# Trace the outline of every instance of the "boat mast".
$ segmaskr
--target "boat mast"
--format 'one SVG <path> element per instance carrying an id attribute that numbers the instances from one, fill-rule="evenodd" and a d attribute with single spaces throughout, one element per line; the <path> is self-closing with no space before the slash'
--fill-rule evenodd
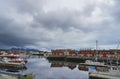
<path id="1" fill-rule="evenodd" d="M 119 63 L 119 57 L 117 53 L 119 46 L 120 42 L 119 42 L 116 49 L 115 54 L 115 55 L 117 59 L 117 63 L 116 61 L 117 67 Z"/>
<path id="2" fill-rule="evenodd" d="M 95 57 L 95 61 L 99 60 L 97 59 L 98 49 L 97 51 L 98 47 L 98 41 L 96 39 L 96 48 Z"/>

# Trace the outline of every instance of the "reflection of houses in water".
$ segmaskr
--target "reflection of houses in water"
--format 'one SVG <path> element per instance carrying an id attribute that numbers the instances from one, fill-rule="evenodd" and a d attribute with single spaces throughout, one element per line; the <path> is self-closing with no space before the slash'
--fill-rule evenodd
<path id="1" fill-rule="evenodd" d="M 67 67 L 72 70 L 75 68 L 76 68 L 76 64 L 71 63 L 62 61 L 57 62 L 59 61 L 52 61 L 51 63 L 51 67 Z"/>
<path id="2" fill-rule="evenodd" d="M 79 65 L 76 63 L 67 62 L 63 61 L 50 61 L 51 63 L 51 67 L 67 67 L 72 70 L 76 68 L 77 66 L 78 68 L 78 70 L 83 71 L 89 71 L 91 66 Z M 106 72 L 111 68 L 107 67 L 99 67 L 95 66 L 97 67 L 93 66 L 91 67 L 94 67 L 95 70 L 99 72 Z"/>
<path id="3" fill-rule="evenodd" d="M 51 62 L 51 67 L 63 67 L 64 65 L 64 63 L 62 62 Z"/>
<path id="4" fill-rule="evenodd" d="M 78 68 L 80 70 L 84 71 L 88 71 L 88 66 L 79 65 Z"/>
<path id="5" fill-rule="evenodd" d="M 74 64 L 68 64 L 67 67 L 72 70 L 77 67 L 76 66 L 75 64 Z"/>
<path id="6" fill-rule="evenodd" d="M 92 66 L 93 67 L 94 67 L 96 71 L 101 72 L 106 72 L 110 69 L 107 67 L 98 67 Z M 89 71 L 91 66 L 88 66 L 80 65 L 79 64 L 78 69 L 84 71 Z"/>

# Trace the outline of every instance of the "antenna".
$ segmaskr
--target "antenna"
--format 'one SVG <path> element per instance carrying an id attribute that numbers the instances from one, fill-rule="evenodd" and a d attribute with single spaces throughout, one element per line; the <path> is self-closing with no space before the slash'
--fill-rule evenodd
<path id="1" fill-rule="evenodd" d="M 117 53 L 119 46 L 120 42 L 118 42 L 115 53 L 116 56 L 117 54 Z"/>
<path id="2" fill-rule="evenodd" d="M 95 56 L 95 61 L 97 61 L 97 57 L 98 51 L 97 52 L 98 46 L 98 41 L 96 39 L 96 50 L 95 54 L 96 58 Z"/>
<path id="3" fill-rule="evenodd" d="M 119 63 L 118 59 L 119 61 L 119 55 L 118 57 L 117 53 L 119 46 L 120 42 L 119 41 L 116 49 L 115 54 L 117 58 L 117 67 Z"/>
<path id="4" fill-rule="evenodd" d="M 119 41 L 116 49 L 120 48 L 119 47 L 120 41 Z"/>
<path id="5" fill-rule="evenodd" d="M 98 41 L 96 39 L 96 51 L 98 46 Z"/>

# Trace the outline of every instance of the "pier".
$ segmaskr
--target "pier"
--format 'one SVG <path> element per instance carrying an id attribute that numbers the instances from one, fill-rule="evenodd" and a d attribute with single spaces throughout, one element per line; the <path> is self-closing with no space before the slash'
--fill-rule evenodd
<path id="1" fill-rule="evenodd" d="M 47 59 L 52 60 L 65 60 L 66 58 L 66 56 L 62 55 L 60 56 L 50 55 L 46 57 Z"/>
<path id="2" fill-rule="evenodd" d="M 89 79 L 120 79 L 120 76 L 116 76 L 110 75 L 107 73 L 105 74 L 101 72 L 102 73 L 99 72 L 97 73 L 93 73 L 89 74 Z"/>
<path id="3" fill-rule="evenodd" d="M 85 60 L 95 60 L 95 58 L 93 57 L 88 57 L 74 56 L 69 56 L 59 55 L 61 56 L 55 55 L 50 55 L 46 57 L 47 59 L 52 60 L 63 60 L 68 61 L 79 62 L 83 63 L 81 62 L 85 62 Z M 96 59 L 100 62 L 104 62 L 102 61 L 106 62 L 110 61 L 110 59 L 106 58 L 100 58 Z M 117 61 L 117 60 L 118 59 L 115 58 L 111 59 L 113 62 Z M 120 60 L 118 60 L 119 63 L 120 61 Z"/>

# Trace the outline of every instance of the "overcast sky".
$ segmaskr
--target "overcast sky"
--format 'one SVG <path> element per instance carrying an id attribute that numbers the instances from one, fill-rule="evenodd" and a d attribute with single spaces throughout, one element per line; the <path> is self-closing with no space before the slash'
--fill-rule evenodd
<path id="1" fill-rule="evenodd" d="M 0 0 L 0 48 L 20 47 L 31 48 L 45 49 L 66 48 L 71 48 L 75 49 L 84 48 L 95 48 L 95 41 L 98 40 L 98 47 L 101 48 L 116 48 L 117 44 L 120 39 L 120 0 Z"/>

